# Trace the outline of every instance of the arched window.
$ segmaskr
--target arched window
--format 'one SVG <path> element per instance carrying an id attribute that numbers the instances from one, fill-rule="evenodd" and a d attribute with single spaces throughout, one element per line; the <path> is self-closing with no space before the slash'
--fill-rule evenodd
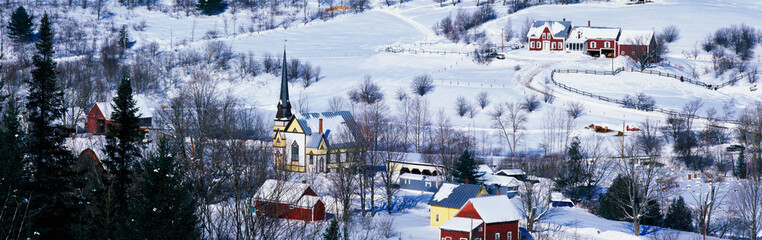
<path id="1" fill-rule="evenodd" d="M 313 157 L 312 153 L 310 153 L 309 160 L 309 164 L 312 164 L 310 165 L 314 164 L 314 155 Z"/>
<path id="2" fill-rule="evenodd" d="M 291 161 L 299 161 L 299 148 L 298 144 L 294 141 L 291 147 L 292 147 L 291 152 Z"/>

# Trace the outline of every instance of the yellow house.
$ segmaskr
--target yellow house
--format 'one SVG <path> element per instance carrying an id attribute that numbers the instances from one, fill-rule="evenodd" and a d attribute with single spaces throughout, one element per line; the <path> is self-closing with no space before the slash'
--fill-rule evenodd
<path id="1" fill-rule="evenodd" d="M 430 210 L 430 226 L 439 226 L 451 219 L 470 198 L 480 197 L 488 194 L 484 188 L 480 185 L 468 184 L 462 184 L 444 183 L 439 189 L 429 202 Z"/>

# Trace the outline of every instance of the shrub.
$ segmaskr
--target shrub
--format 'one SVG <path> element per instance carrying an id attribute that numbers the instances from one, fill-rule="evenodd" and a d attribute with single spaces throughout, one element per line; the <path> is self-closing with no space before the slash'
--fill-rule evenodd
<path id="1" fill-rule="evenodd" d="M 370 76 L 366 75 L 363 81 L 354 89 L 349 92 L 349 97 L 352 102 L 359 103 L 375 104 L 383 99 L 383 93 L 381 93 L 380 87 L 372 81 Z"/>
<path id="2" fill-rule="evenodd" d="M 661 35 L 664 41 L 668 42 L 666 43 L 671 43 L 679 39 L 679 33 L 680 33 L 676 26 L 672 25 L 665 27 L 662 31 Z"/>
<path id="3" fill-rule="evenodd" d="M 528 95 L 526 96 L 521 104 L 521 108 L 528 112 L 532 112 L 539 109 L 541 103 L 537 95 L 531 94 L 533 95 Z"/>
<path id="4" fill-rule="evenodd" d="M 426 74 L 416 76 L 412 82 L 411 86 L 413 93 L 422 96 L 432 91 L 433 91 L 434 87 L 433 83 L 433 79 L 430 75 Z"/>

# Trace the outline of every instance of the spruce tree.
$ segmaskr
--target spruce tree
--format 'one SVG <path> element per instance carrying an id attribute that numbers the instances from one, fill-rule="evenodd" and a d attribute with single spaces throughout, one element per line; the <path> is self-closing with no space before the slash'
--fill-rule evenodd
<path id="1" fill-rule="evenodd" d="M 19 42 L 26 42 L 31 40 L 34 34 L 33 16 L 29 15 L 26 10 L 23 6 L 19 6 L 11 15 L 11 19 L 7 27 L 9 30 L 8 34 L 10 38 Z"/>
<path id="2" fill-rule="evenodd" d="M 478 167 L 472 154 L 466 149 L 463 154 L 459 157 L 455 164 L 452 174 L 453 177 L 456 182 L 463 183 L 476 184 L 478 180 L 483 174 L 479 174 Z"/>
<path id="3" fill-rule="evenodd" d="M 333 218 L 330 223 L 323 236 L 324 240 L 339 240 L 340 238 L 339 234 L 338 223 L 336 218 Z"/>
<path id="4" fill-rule="evenodd" d="M 556 178 L 556 183 L 559 188 L 569 192 L 572 199 L 573 200 L 579 199 L 579 195 L 580 188 L 588 176 L 588 174 L 582 164 L 583 158 L 581 150 L 579 138 L 574 137 L 567 151 L 567 155 L 568 159 L 564 170 L 560 171 L 560 175 Z"/>
<path id="5" fill-rule="evenodd" d="M 117 95 L 113 98 L 111 118 L 114 124 L 109 126 L 106 136 L 106 141 L 105 152 L 108 157 L 102 161 L 110 174 L 106 175 L 106 187 L 113 189 L 114 196 L 116 200 L 116 206 L 117 216 L 127 216 L 129 202 L 134 196 L 134 173 L 136 169 L 138 160 L 142 157 L 140 152 L 145 144 L 143 141 L 143 130 L 140 129 L 138 111 L 133 95 L 130 78 L 124 75 L 117 90 Z M 125 218 L 118 222 L 126 224 L 129 218 Z M 126 227 L 125 224 L 120 227 Z"/>
<path id="6" fill-rule="evenodd" d="M 12 213 L 23 214 L 23 211 L 18 211 L 25 209 L 29 204 L 23 200 L 29 198 L 29 176 L 28 169 L 24 168 L 25 164 L 23 156 L 23 141 L 24 135 L 20 128 L 20 124 L 18 118 L 19 111 L 14 98 L 7 102 L 8 106 L 6 111 L 3 115 L 2 122 L 0 129 L 0 203 L 4 203 L 0 208 L 0 215 L 7 215 Z M 0 239 L 11 239 L 20 236 L 20 239 L 24 239 L 31 235 L 20 226 L 27 224 L 25 217 L 6 217 L 0 218 Z"/>
<path id="7" fill-rule="evenodd" d="M 618 175 L 613 181 L 606 193 L 601 195 L 599 199 L 599 207 L 597 213 L 597 215 L 607 219 L 620 221 L 625 219 L 626 221 L 624 212 L 631 212 L 632 208 L 628 206 L 627 199 L 629 199 L 629 189 L 631 179 Z"/>
<path id="8" fill-rule="evenodd" d="M 121 49 L 123 51 L 128 48 L 129 48 L 130 39 L 129 38 L 129 33 L 127 32 L 126 25 L 123 25 L 119 33 L 119 38 L 118 36 L 119 42 L 118 40 L 118 45 Z"/>
<path id="9" fill-rule="evenodd" d="M 191 183 L 182 169 L 178 160 L 166 139 L 159 139 L 157 151 L 142 163 L 142 181 L 139 200 L 135 204 L 135 226 L 138 230 L 138 237 L 149 237 L 153 239 L 199 239 L 200 233 L 198 226 L 198 219 L 195 214 L 196 208 L 196 203 L 191 194 Z"/>
<path id="10" fill-rule="evenodd" d="M 203 14 L 208 15 L 213 15 L 217 14 L 221 12 L 225 6 L 225 2 L 222 0 L 198 0 L 197 6 L 197 10 L 201 11 Z"/>
<path id="11" fill-rule="evenodd" d="M 664 220 L 664 227 L 670 228 L 683 231 L 693 231 L 692 220 L 693 218 L 691 209 L 687 207 L 683 198 L 679 197 L 678 199 L 673 199 L 670 205 L 667 213 Z"/>
<path id="12" fill-rule="evenodd" d="M 657 201 L 653 199 L 647 202 L 646 207 L 645 215 L 640 219 L 640 223 L 645 225 L 656 226 L 661 226 L 662 222 L 663 216 L 660 211 L 660 207 L 658 201 Z"/>
<path id="13" fill-rule="evenodd" d="M 744 150 L 741 150 L 738 157 L 736 164 L 736 167 L 734 171 L 734 175 L 737 177 L 745 179 L 747 174 L 747 167 L 745 155 Z"/>
<path id="14" fill-rule="evenodd" d="M 72 224 L 79 208 L 77 205 L 80 199 L 75 196 L 75 184 L 80 183 L 74 170 L 75 159 L 69 151 L 63 146 L 64 140 L 70 131 L 61 126 L 60 121 L 64 110 L 62 106 L 63 92 L 60 88 L 55 71 L 56 63 L 53 59 L 54 32 L 46 13 L 41 20 L 39 39 L 36 43 L 37 51 L 33 57 L 33 63 L 32 78 L 26 82 L 30 85 L 26 108 L 29 118 L 28 152 L 27 156 L 34 176 L 31 185 L 31 189 L 36 195 L 30 200 L 31 208 L 39 208 L 39 212 L 35 215 L 30 228 L 39 233 L 41 238 L 48 239 L 72 239 Z"/>

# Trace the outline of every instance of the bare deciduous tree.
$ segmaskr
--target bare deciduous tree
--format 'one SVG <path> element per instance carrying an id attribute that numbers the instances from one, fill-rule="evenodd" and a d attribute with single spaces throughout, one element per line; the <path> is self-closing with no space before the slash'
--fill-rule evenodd
<path id="1" fill-rule="evenodd" d="M 526 114 L 519 104 L 511 102 L 506 102 L 495 107 L 495 109 L 490 115 L 492 122 L 492 126 L 500 131 L 502 138 L 507 142 L 511 156 L 516 156 L 517 148 L 519 142 L 523 137 L 523 132 L 527 119 Z"/>
<path id="2" fill-rule="evenodd" d="M 423 96 L 432 91 L 433 91 L 434 87 L 433 83 L 433 79 L 430 75 L 426 74 L 416 76 L 413 80 L 411 84 L 412 92 L 420 96 Z"/>
<path id="3" fill-rule="evenodd" d="M 482 91 L 484 92 L 480 92 L 477 96 L 477 100 L 476 98 L 478 104 L 481 109 L 485 109 L 488 105 L 490 102 L 489 96 L 487 92 L 486 91 Z"/>

